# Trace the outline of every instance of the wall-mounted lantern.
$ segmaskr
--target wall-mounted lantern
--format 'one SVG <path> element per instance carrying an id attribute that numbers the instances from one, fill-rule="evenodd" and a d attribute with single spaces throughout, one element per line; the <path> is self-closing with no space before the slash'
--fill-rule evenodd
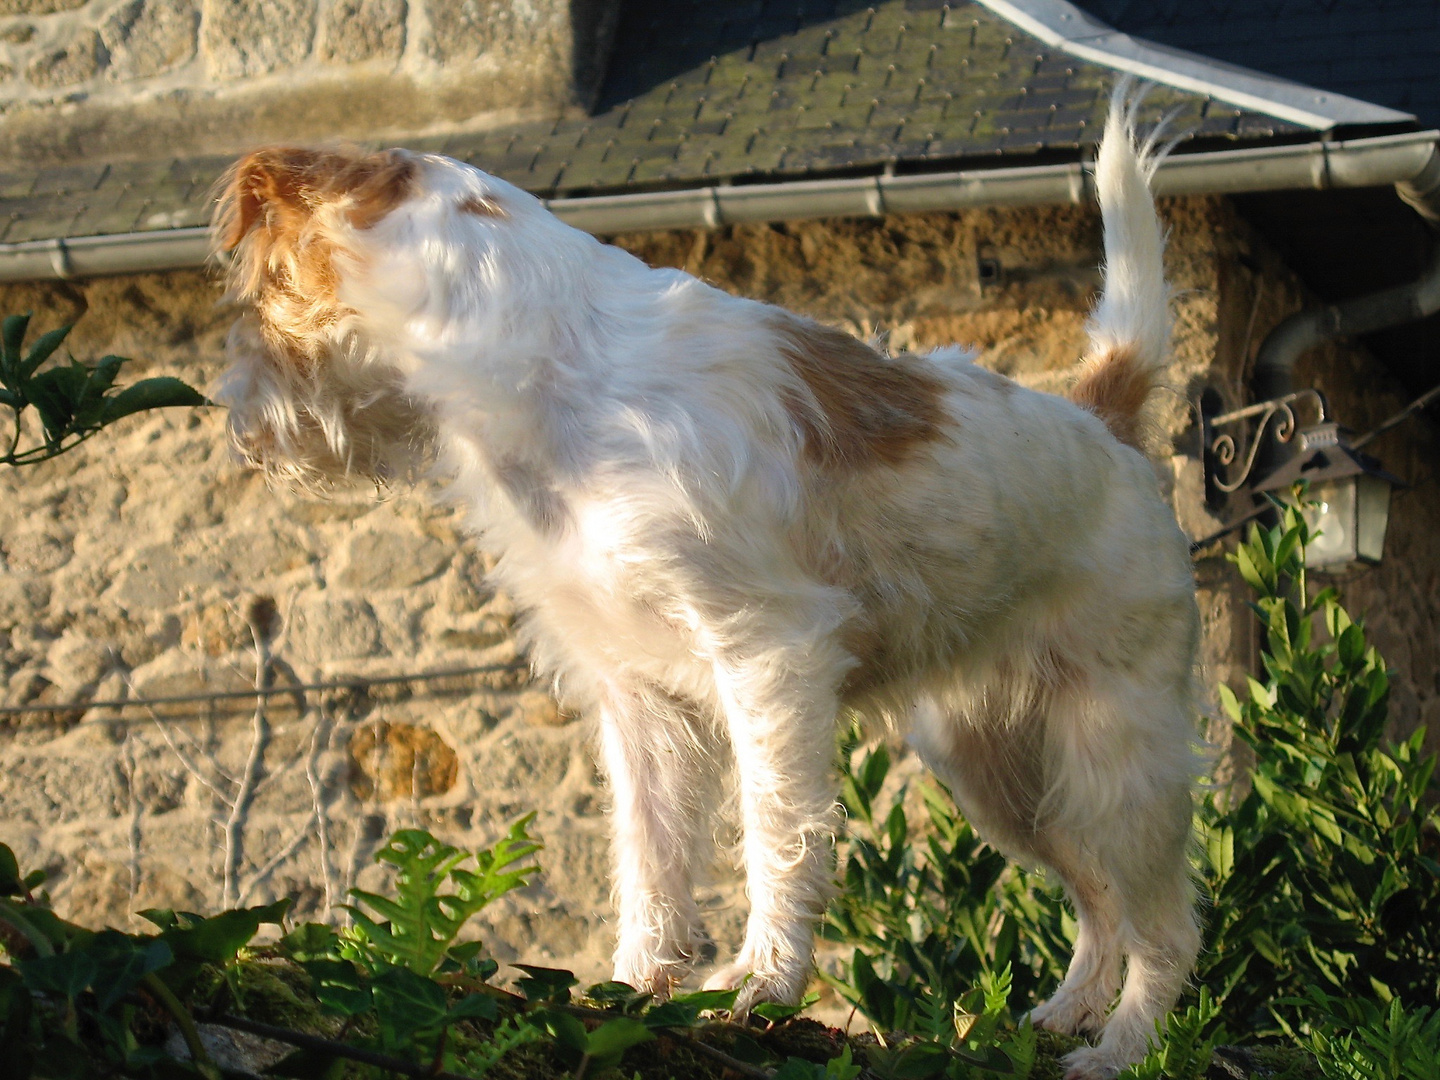
<path id="1" fill-rule="evenodd" d="M 1213 413 L 1218 396 L 1208 392 L 1200 403 L 1207 502 L 1218 507 L 1232 494 L 1247 493 L 1254 497 L 1287 490 L 1299 481 L 1308 481 L 1308 505 L 1301 510 L 1313 537 L 1306 551 L 1307 568 L 1336 572 L 1361 564 L 1377 564 L 1382 557 L 1391 491 L 1403 482 L 1383 469 L 1378 461 L 1351 445 L 1342 428 L 1330 417 L 1325 396 L 1315 389 L 1306 389 L 1219 415 Z M 1267 441 L 1277 448 L 1290 448 L 1289 456 L 1274 465 L 1264 460 Z M 1301 427 L 1295 407 L 1304 405 L 1315 412 L 1315 420 Z"/>

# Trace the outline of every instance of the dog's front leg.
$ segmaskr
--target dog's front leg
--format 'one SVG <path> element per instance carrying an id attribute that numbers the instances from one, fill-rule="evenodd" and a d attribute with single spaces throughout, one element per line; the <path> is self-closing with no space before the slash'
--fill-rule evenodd
<path id="1" fill-rule="evenodd" d="M 839 821 L 834 763 L 834 733 L 837 704 L 830 665 L 816 662 L 809 650 L 796 650 L 793 655 L 772 655 L 724 668 L 717 678 L 734 753 L 743 833 L 743 858 L 750 909 L 744 943 L 734 962 L 714 973 L 706 982 L 707 989 L 741 987 L 735 1010 L 742 1013 L 761 1000 L 798 1003 L 811 973 L 814 929 L 833 890 L 833 848 Z"/>
<path id="2" fill-rule="evenodd" d="M 694 861 L 712 816 L 714 797 L 705 726 L 678 701 L 653 691 L 616 694 L 600 711 L 602 761 L 610 783 L 615 906 L 619 915 L 613 977 L 663 999 L 690 969 L 700 925 L 692 891 Z"/>

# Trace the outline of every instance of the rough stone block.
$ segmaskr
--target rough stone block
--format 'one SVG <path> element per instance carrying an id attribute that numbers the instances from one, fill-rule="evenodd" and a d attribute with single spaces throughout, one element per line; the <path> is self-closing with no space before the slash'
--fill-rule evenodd
<path id="1" fill-rule="evenodd" d="M 88 0 L 0 0 L 0 16 L 17 15 L 44 15 L 71 10 L 83 6 Z"/>
<path id="2" fill-rule="evenodd" d="M 66 691 L 77 692 L 85 686 L 95 684 L 114 663 L 110 644 L 67 630 L 49 647 L 46 658 L 47 678 Z"/>
<path id="3" fill-rule="evenodd" d="M 100 30 L 101 39 L 111 55 L 107 78 L 124 81 L 152 77 L 184 64 L 194 56 L 200 15 L 194 0 L 132 0 L 113 11 Z"/>
<path id="4" fill-rule="evenodd" d="M 90 29 L 80 31 L 63 48 L 47 51 L 32 59 L 26 69 L 26 77 L 34 85 L 45 88 L 65 87 L 85 82 L 97 75 L 106 63 L 108 55 L 97 32 Z"/>
<path id="5" fill-rule="evenodd" d="M 444 794 L 456 784 L 459 766 L 457 754 L 437 733 L 426 727 L 384 721 L 362 727 L 349 740 L 350 788 L 358 799 L 406 800 Z"/>
<path id="6" fill-rule="evenodd" d="M 403 53 L 406 39 L 406 19 L 408 8 L 407 0 L 336 0 L 324 16 L 318 54 L 323 61 L 337 64 L 352 63 L 379 59 L 397 61 Z"/>
<path id="7" fill-rule="evenodd" d="M 323 593 L 305 597 L 291 610 L 288 640 L 295 654 L 307 663 L 322 664 L 334 660 L 359 658 L 374 655 L 379 649 L 381 641 L 380 625 L 371 606 L 363 600 Z"/>
<path id="8" fill-rule="evenodd" d="M 452 552 L 446 545 L 428 536 L 386 531 L 357 533 L 348 539 L 342 568 L 336 579 L 338 584 L 357 589 L 401 588 L 417 584 L 438 574 L 447 564 Z"/>
<path id="9" fill-rule="evenodd" d="M 216 543 L 216 557 L 228 566 L 230 576 L 235 582 L 250 585 L 270 580 L 305 565 L 311 556 L 292 530 L 286 528 L 287 523 L 279 522 L 267 528 L 228 533 Z"/>
<path id="10" fill-rule="evenodd" d="M 300 63 L 310 54 L 315 31 L 316 0 L 203 0 L 201 27 L 201 48 L 211 77 L 222 81 L 264 74 Z"/>
<path id="11" fill-rule="evenodd" d="M 165 698 L 243 692 L 253 688 L 253 677 L 237 668 L 225 664 L 201 665 L 191 656 L 177 650 L 163 654 L 155 660 L 135 670 L 131 676 L 134 698 L 152 701 Z M 208 713 L 212 716 L 248 714 L 254 710 L 253 699 L 246 696 L 211 704 L 208 709 L 202 701 L 167 702 L 148 707 L 144 715 L 193 721 Z M 271 700 L 283 706 L 290 699 L 282 697 Z"/>
<path id="12" fill-rule="evenodd" d="M 515 60 L 518 54 L 532 51 L 552 65 L 557 53 L 569 47 L 568 4 L 553 0 L 520 4 L 505 0 L 463 0 L 457 3 L 435 3 L 428 8 L 430 32 L 423 46 L 426 54 L 441 65 L 464 64 L 488 56 L 497 57 L 502 52 L 507 60 Z"/>
<path id="13" fill-rule="evenodd" d="M 110 597 L 128 610 L 148 610 L 167 607 L 184 597 L 221 581 L 217 568 L 211 562 L 180 556 L 169 544 L 157 544 L 137 551 L 127 559 L 126 566 L 118 575 Z"/>
<path id="14" fill-rule="evenodd" d="M 50 586 L 44 579 L 0 571 L 0 624 L 11 626 L 34 621 L 50 602 Z"/>

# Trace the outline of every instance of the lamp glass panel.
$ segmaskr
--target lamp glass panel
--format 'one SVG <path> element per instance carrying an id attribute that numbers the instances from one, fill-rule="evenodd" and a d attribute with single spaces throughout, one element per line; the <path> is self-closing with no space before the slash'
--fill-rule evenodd
<path id="1" fill-rule="evenodd" d="M 1363 475 L 1358 478 L 1357 535 L 1357 555 L 1367 561 L 1377 563 L 1381 560 L 1388 518 L 1388 511 L 1392 486 L 1385 480 L 1371 475 Z"/>
<path id="2" fill-rule="evenodd" d="M 1357 485 L 1354 477 L 1312 485 L 1308 493 L 1309 504 L 1304 508 L 1303 515 L 1311 531 L 1312 539 L 1306 550 L 1306 566 L 1313 569 L 1348 564 L 1356 559 L 1356 505 Z"/>

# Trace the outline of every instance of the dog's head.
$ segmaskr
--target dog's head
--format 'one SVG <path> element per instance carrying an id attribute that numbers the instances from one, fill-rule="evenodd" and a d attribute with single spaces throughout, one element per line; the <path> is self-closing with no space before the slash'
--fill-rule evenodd
<path id="1" fill-rule="evenodd" d="M 385 481 L 414 469 L 433 441 L 433 413 L 410 379 L 423 360 L 477 365 L 487 345 L 520 321 L 514 294 L 551 286 L 547 275 L 534 267 L 533 250 L 571 242 L 565 236 L 536 236 L 559 226 L 532 197 L 458 161 L 394 150 L 379 153 L 271 147 L 248 154 L 222 179 L 214 222 L 214 244 L 230 254 L 229 295 L 251 309 L 233 328 L 226 348 L 231 364 L 216 395 L 231 408 L 230 431 L 242 459 L 276 477 L 314 487 L 352 476 Z"/>

